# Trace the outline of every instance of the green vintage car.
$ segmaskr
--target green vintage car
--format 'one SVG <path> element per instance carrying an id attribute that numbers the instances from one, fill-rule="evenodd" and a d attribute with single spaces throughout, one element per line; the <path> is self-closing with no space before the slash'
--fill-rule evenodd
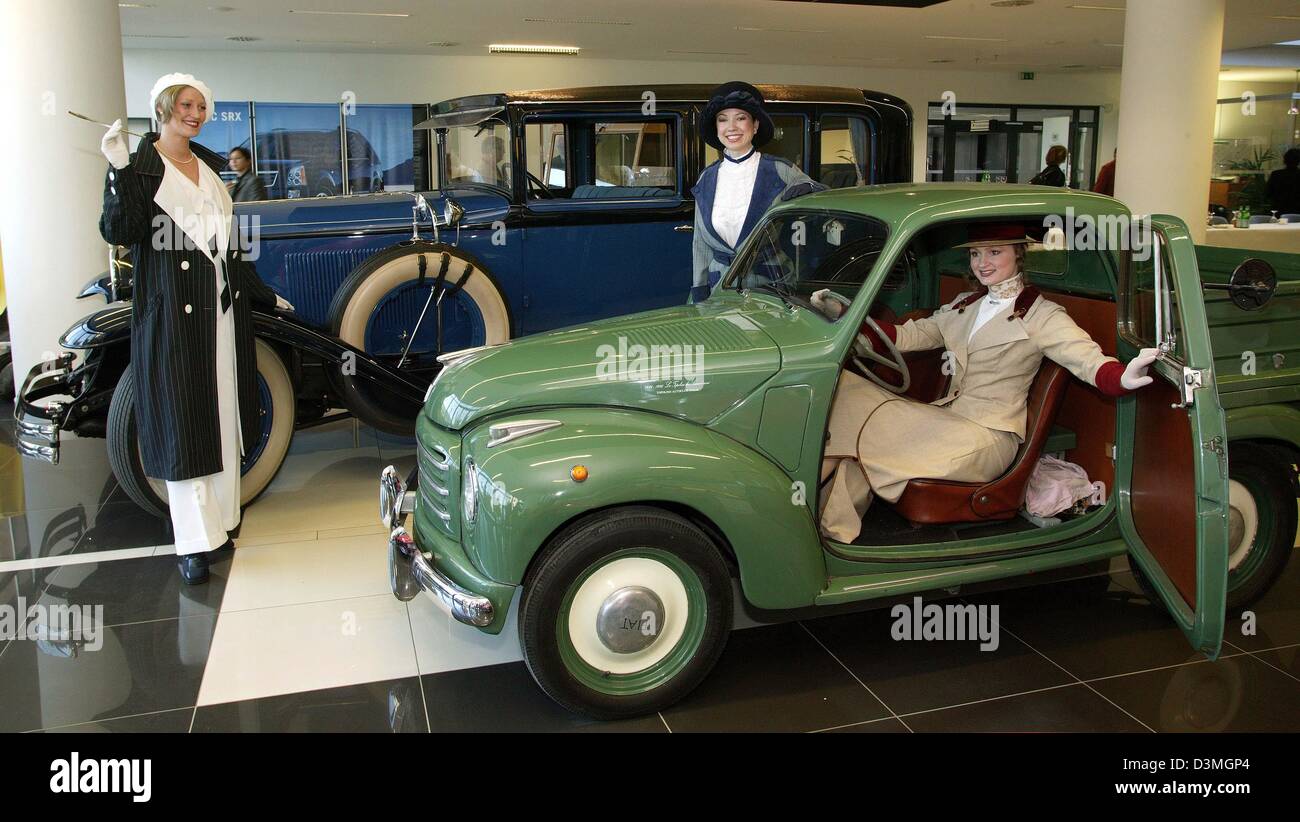
<path id="1" fill-rule="evenodd" d="M 381 516 L 390 529 L 390 570 L 394 594 L 404 601 L 428 591 L 458 620 L 491 634 L 502 631 L 518 588 L 518 631 L 526 664 L 545 693 L 572 710 L 607 719 L 655 711 L 683 697 L 705 677 L 723 650 L 732 624 L 734 589 L 756 609 L 797 609 L 947 590 L 1129 555 L 1137 572 L 1198 650 L 1212 659 L 1219 653 L 1227 609 L 1242 607 L 1268 587 L 1288 558 L 1296 530 L 1296 462 L 1300 449 L 1300 261 L 1285 255 L 1243 262 L 1214 251 L 1204 290 L 1194 244 L 1178 218 L 1154 217 L 1146 244 L 1123 241 L 1132 215 L 1114 198 L 1042 187 L 947 184 L 901 184 L 817 193 L 774 207 L 742 247 L 729 273 L 706 301 L 573 327 L 447 356 L 417 422 L 417 468 L 404 482 L 390 466 L 381 479 Z M 1045 238 L 1026 259 L 1030 282 L 1065 309 L 1108 352 L 1126 360 L 1144 346 L 1159 346 L 1155 384 L 1116 401 L 1045 359 L 1030 391 L 1025 441 L 1008 472 L 988 484 L 914 480 L 897 504 L 873 503 L 852 545 L 823 540 L 817 525 L 817 492 L 828 416 L 842 367 L 854 369 L 924 402 L 943 395 L 943 351 L 868 356 L 860 330 L 868 319 L 901 321 L 933 310 L 969 287 L 963 240 L 976 220 L 1019 221 Z M 1106 487 L 1105 503 L 1046 519 L 1020 513 L 1030 472 L 1043 454 L 1062 455 Z M 831 289 L 849 308 L 833 322 L 809 301 L 818 289 Z"/>

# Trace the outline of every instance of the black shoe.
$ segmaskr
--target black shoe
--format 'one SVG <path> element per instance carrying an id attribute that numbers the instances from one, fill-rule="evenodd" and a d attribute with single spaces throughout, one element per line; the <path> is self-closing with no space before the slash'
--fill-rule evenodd
<path id="1" fill-rule="evenodd" d="M 196 585 L 206 583 L 209 577 L 209 562 L 206 552 L 195 553 L 178 556 L 178 568 L 183 579 L 187 585 Z"/>
<path id="2" fill-rule="evenodd" d="M 242 519 L 241 522 L 232 530 L 227 531 L 228 538 L 231 540 L 238 538 L 240 531 L 242 527 Z"/>

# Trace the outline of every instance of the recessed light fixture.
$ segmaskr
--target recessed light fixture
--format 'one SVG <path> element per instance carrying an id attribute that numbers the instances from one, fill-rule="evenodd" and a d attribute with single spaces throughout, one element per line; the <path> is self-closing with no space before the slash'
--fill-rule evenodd
<path id="1" fill-rule="evenodd" d="M 154 34 L 150 35 L 132 34 L 124 34 L 123 37 L 128 37 L 140 39 L 188 39 L 189 35 L 164 35 Z"/>
<path id="2" fill-rule="evenodd" d="M 577 55 L 581 52 L 579 47 L 571 46 L 533 45 L 519 44 L 489 44 L 489 54 L 522 54 L 545 55 Z"/>
<path id="3" fill-rule="evenodd" d="M 955 62 L 951 59 L 945 58 L 941 58 L 939 59 L 932 59 L 927 62 L 935 64 L 943 64 Z"/>
<path id="4" fill-rule="evenodd" d="M 821 30 L 790 28 L 765 27 L 753 26 L 735 26 L 736 31 L 755 32 L 799 33 L 818 33 L 816 34 L 830 33 L 829 30 Z"/>
<path id="5" fill-rule="evenodd" d="M 399 18 L 406 18 L 410 16 L 410 13 L 390 12 L 344 11 L 316 10 L 304 10 L 290 9 L 288 13 L 295 14 L 307 14 L 322 15 L 345 16 L 369 16 Z"/>
<path id="6" fill-rule="evenodd" d="M 431 47 L 444 47 L 442 48 L 458 46 L 460 44 L 456 42 L 448 42 L 445 41 L 441 42 L 429 42 L 424 45 Z"/>
<path id="7" fill-rule="evenodd" d="M 1300 16 L 1290 15 L 1271 15 L 1268 19 L 1287 20 L 1300 20 Z"/>
<path id="8" fill-rule="evenodd" d="M 1096 5 L 1078 4 L 1070 4 L 1067 8 L 1082 10 L 1118 11 L 1122 12 L 1126 10 L 1124 7 Z"/>
<path id="9" fill-rule="evenodd" d="M 231 36 L 226 38 L 228 41 L 245 43 L 248 42 L 253 42 L 261 40 L 261 37 L 251 36 Z"/>
<path id="10" fill-rule="evenodd" d="M 237 10 L 233 7 L 227 6 L 209 6 L 207 10 L 218 13 L 226 13 L 231 12 Z"/>
<path id="11" fill-rule="evenodd" d="M 124 9 L 141 9 L 154 7 L 153 4 L 143 3 L 132 3 L 128 2 L 126 3 L 118 3 L 118 7 Z"/>
<path id="12" fill-rule="evenodd" d="M 1122 48 L 1124 44 L 1122 43 L 1101 43 L 1102 47 Z"/>
<path id="13" fill-rule="evenodd" d="M 1006 38 L 992 37 L 956 36 L 948 35 L 924 35 L 924 39 L 987 42 L 1006 42 Z"/>
<path id="14" fill-rule="evenodd" d="M 1032 4 L 1034 0 L 997 0 L 991 3 L 992 7 L 1006 8 L 1027 6 Z"/>
<path id="15" fill-rule="evenodd" d="M 629 20 L 606 20 L 591 18 L 547 18 L 525 17 L 524 22 L 530 23 L 576 25 L 603 25 L 630 26 L 634 23 Z"/>

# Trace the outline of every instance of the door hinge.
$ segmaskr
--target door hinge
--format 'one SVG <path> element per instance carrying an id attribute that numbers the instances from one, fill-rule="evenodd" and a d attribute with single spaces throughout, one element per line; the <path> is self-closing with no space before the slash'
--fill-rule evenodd
<path id="1" fill-rule="evenodd" d="M 1203 441 L 1202 445 L 1205 450 L 1217 455 L 1220 466 L 1221 472 L 1226 474 L 1227 470 L 1227 455 L 1224 448 L 1223 437 L 1217 435 L 1210 439 Z"/>

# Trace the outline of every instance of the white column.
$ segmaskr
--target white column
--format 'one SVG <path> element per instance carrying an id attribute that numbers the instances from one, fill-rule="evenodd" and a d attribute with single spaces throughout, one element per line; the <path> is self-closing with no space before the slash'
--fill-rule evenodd
<path id="1" fill-rule="evenodd" d="M 0 152 L 7 173 L 0 189 L 0 235 L 15 377 L 19 384 L 32 364 L 61 351 L 56 340 L 74 320 L 104 304 L 75 301 L 78 286 L 107 269 L 107 246 L 98 232 L 104 174 L 108 164 L 98 149 L 103 129 L 66 115 L 68 109 L 107 121 L 126 116 L 119 11 L 116 0 L 6 0 L 0 4 L 0 103 L 6 119 L 0 131 Z"/>
<path id="2" fill-rule="evenodd" d="M 1212 159 L 1212 145 L 1225 7 L 1225 0 L 1127 0 L 1120 101 L 1115 195 L 1138 214 L 1164 213 L 1178 216 L 1187 223 L 1195 242 L 1204 243 Z"/>

